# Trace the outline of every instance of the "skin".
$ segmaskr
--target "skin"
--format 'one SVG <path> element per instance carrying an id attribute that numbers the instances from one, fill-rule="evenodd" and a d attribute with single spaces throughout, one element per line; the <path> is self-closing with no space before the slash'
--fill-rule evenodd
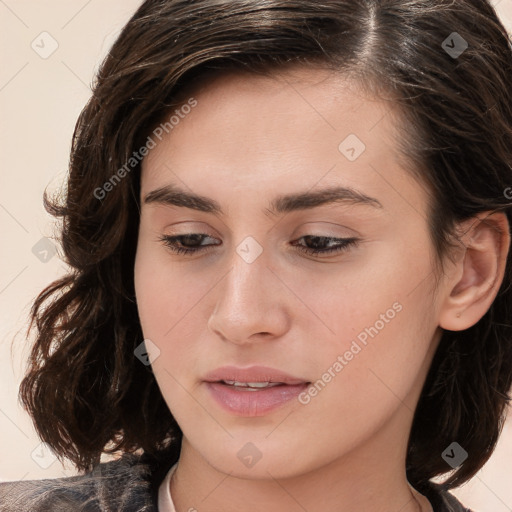
<path id="1" fill-rule="evenodd" d="M 340 512 L 362 510 L 386 512 L 430 510 L 428 500 L 411 489 L 404 474 L 407 439 L 421 389 L 443 329 L 462 330 L 476 323 L 489 308 L 501 284 L 509 242 L 505 216 L 496 214 L 483 222 L 473 219 L 461 226 L 464 232 L 453 263 L 447 260 L 435 290 L 434 253 L 427 229 L 427 193 L 404 166 L 392 135 L 399 121 L 391 104 L 365 96 L 356 85 L 319 69 L 296 68 L 270 78 L 239 74 L 224 75 L 193 91 L 197 106 L 153 148 L 143 162 L 141 180 L 141 219 L 135 269 L 136 296 L 144 335 L 158 347 L 152 367 L 164 398 L 184 434 L 181 456 L 170 486 L 177 511 L 304 511 Z M 221 409 L 211 398 L 202 380 L 206 373 L 224 365 L 267 365 L 315 383 L 349 347 L 355 338 L 397 302 L 403 307 L 306 406 L 296 400 L 266 415 L 250 418 L 235 416 Z M 333 185 L 349 186 L 380 201 L 382 208 L 340 202 L 273 216 L 266 209 L 275 195 L 321 189 Z M 222 215 L 154 202 L 143 203 L 148 193 L 171 183 L 216 201 L 223 207 Z M 296 246 L 307 246 L 305 235 L 360 239 L 357 245 L 331 255 L 305 255 Z M 220 244 L 191 256 L 175 254 L 159 239 L 160 235 L 208 234 L 202 244 Z M 355 161 L 349 161 L 337 147 L 350 134 L 356 134 L 367 148 Z M 235 251 L 247 236 L 253 237 L 264 251 L 250 264 Z M 253 443 L 263 457 L 249 469 L 236 454 L 248 442 Z"/>

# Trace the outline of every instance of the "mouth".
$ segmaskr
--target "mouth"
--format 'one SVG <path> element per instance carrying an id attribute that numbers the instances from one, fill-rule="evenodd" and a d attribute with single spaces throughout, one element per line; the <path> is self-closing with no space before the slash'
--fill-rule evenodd
<path id="1" fill-rule="evenodd" d="M 280 386 L 288 386 L 290 385 L 280 382 L 243 382 L 226 380 L 222 380 L 217 383 L 229 386 L 240 391 L 256 391 L 270 388 Z"/>
<path id="2" fill-rule="evenodd" d="M 254 366 L 246 368 L 240 368 L 232 366 L 226 366 L 215 370 L 206 375 L 203 379 L 207 382 L 215 382 L 239 388 L 260 389 L 282 385 L 297 385 L 309 383 L 308 381 L 273 368 L 262 366 Z"/>
<path id="3" fill-rule="evenodd" d="M 212 372 L 205 377 L 205 383 L 210 395 L 222 409 L 236 416 L 254 417 L 266 415 L 277 409 L 290 404 L 312 383 L 290 375 L 275 369 L 264 367 L 252 367 L 244 369 L 233 367 L 224 367 Z"/>

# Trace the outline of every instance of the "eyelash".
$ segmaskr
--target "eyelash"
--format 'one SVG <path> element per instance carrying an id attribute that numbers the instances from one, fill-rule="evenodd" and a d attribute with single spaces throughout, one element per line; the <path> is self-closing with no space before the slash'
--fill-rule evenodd
<path id="1" fill-rule="evenodd" d="M 306 235 L 296 240 L 306 239 L 304 238 L 320 239 L 328 241 L 339 241 L 337 247 L 321 250 L 308 248 L 301 245 L 297 245 L 299 251 L 303 252 L 309 255 L 340 253 L 347 250 L 351 247 L 356 247 L 360 239 L 354 238 L 340 238 L 324 236 Z M 189 255 L 195 253 L 202 252 L 206 252 L 218 244 L 211 244 L 207 246 L 198 246 L 194 248 L 185 248 L 176 246 L 176 242 L 183 238 L 189 237 L 204 237 L 213 238 L 208 235 L 200 233 L 190 233 L 186 234 L 173 236 L 165 235 L 161 236 L 159 239 L 168 249 L 177 254 L 185 254 Z M 203 241 L 205 239 L 203 238 L 199 242 Z"/>

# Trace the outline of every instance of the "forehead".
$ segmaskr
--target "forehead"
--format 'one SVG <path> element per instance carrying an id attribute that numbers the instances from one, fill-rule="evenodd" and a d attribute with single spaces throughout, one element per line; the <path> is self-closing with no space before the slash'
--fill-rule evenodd
<path id="1" fill-rule="evenodd" d="M 398 180 L 409 187 L 418 188 L 418 184 L 400 167 L 401 159 L 395 139 L 398 117 L 395 105 L 370 96 L 359 86 L 342 75 L 319 68 L 296 68 L 269 77 L 246 73 L 228 73 L 200 82 L 181 95 L 183 105 L 192 99 L 196 102 L 161 139 L 142 164 L 142 195 L 168 182 L 181 183 L 204 195 L 210 195 L 216 189 L 220 195 L 226 186 L 233 190 L 252 192 L 252 196 L 270 191 L 297 189 L 320 182 L 324 185 L 342 184 L 351 187 L 367 186 L 369 194 L 374 196 L 388 179 L 388 195 L 393 189 L 392 182 Z"/>
<path id="2" fill-rule="evenodd" d="M 225 121 L 219 127 L 234 126 L 237 121 L 243 125 L 248 118 L 252 119 L 251 125 L 245 125 L 244 130 L 264 128 L 267 133 L 278 127 L 280 122 L 292 121 L 286 133 L 292 135 L 294 127 L 304 134 L 306 123 L 313 129 L 329 128 L 333 133 L 346 128 L 349 122 L 353 131 L 365 132 L 374 126 L 385 115 L 391 113 L 398 115 L 398 109 L 391 103 L 380 100 L 370 94 L 358 83 L 337 72 L 317 67 L 292 67 L 285 71 L 276 72 L 268 76 L 245 72 L 226 72 L 203 76 L 179 95 L 179 102 L 184 103 L 193 96 L 199 103 L 199 108 L 195 108 L 186 118 L 197 118 L 200 111 L 203 115 L 201 121 L 207 116 L 211 118 L 220 117 Z M 174 135 L 183 130 L 177 125 L 173 130 Z M 339 124 L 343 119 L 344 125 Z"/>

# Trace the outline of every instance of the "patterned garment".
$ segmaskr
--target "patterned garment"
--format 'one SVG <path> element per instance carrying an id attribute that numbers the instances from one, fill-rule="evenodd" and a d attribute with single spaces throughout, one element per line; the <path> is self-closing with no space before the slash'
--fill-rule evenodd
<path id="1" fill-rule="evenodd" d="M 121 459 L 98 464 L 93 471 L 82 475 L 53 479 L 7 482 L 0 483 L 0 512 L 158 512 L 158 494 L 159 486 L 176 460 L 163 464 L 146 455 L 125 454 Z M 442 490 L 435 484 L 431 484 L 430 488 L 422 492 L 430 501 L 435 512 L 472 512 L 466 508 L 450 493 Z"/>

